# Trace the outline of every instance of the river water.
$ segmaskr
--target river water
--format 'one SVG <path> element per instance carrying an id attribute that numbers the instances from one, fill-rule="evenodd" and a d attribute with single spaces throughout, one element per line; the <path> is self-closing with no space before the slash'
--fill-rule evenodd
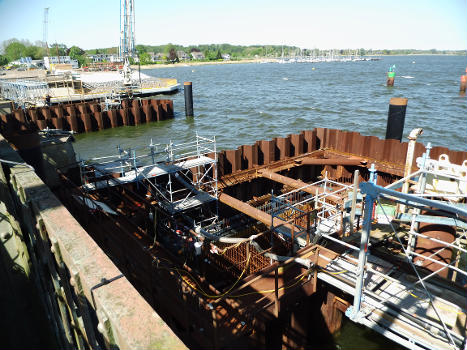
<path id="1" fill-rule="evenodd" d="M 116 152 L 116 146 L 131 147 L 148 144 L 152 138 L 154 143 L 181 142 L 190 140 L 196 132 L 204 136 L 216 136 L 219 149 L 230 149 L 262 139 L 268 139 L 318 127 L 333 128 L 358 132 L 383 138 L 385 134 L 388 106 L 391 97 L 408 97 L 408 103 L 404 133 L 405 138 L 414 127 L 424 128 L 424 134 L 418 139 L 424 143 L 430 142 L 435 146 L 443 146 L 456 150 L 467 151 L 467 108 L 466 97 L 459 97 L 460 75 L 464 73 L 467 63 L 466 56 L 385 56 L 380 61 L 360 62 L 335 62 L 288 64 L 241 64 L 194 66 L 180 66 L 171 68 L 144 70 L 145 74 L 157 77 L 175 78 L 181 83 L 188 81 L 193 82 L 195 118 L 185 118 L 183 92 L 165 97 L 174 100 L 175 119 L 135 127 L 125 127 L 84 134 L 76 136 L 75 150 L 82 159 Z M 342 329 L 335 336 L 336 347 L 342 349 L 397 349 L 401 348 L 371 330 L 358 326 L 346 319 Z M 395 87 L 386 87 L 386 72 L 394 63 L 396 67 Z"/>
<path id="2" fill-rule="evenodd" d="M 459 96 L 460 75 L 464 73 L 467 65 L 467 56 L 384 56 L 381 61 L 357 62 L 335 62 L 280 64 L 275 63 L 190 66 L 145 70 L 141 71 L 151 76 L 175 78 L 181 83 L 192 80 L 195 118 L 186 119 L 184 113 L 184 100 L 183 91 L 166 97 L 174 100 L 175 119 L 138 127 L 126 127 L 79 135 L 75 147 L 82 158 L 113 152 L 117 144 L 131 146 L 149 143 L 151 137 L 155 143 L 178 142 L 189 140 L 197 130 L 201 135 L 216 136 L 219 149 L 230 149 L 262 139 L 268 139 L 318 127 L 334 128 L 359 132 L 365 135 L 384 137 L 390 97 L 408 97 L 408 103 L 404 133 L 405 137 L 414 127 L 421 127 L 425 130 L 419 141 L 463 151 L 467 151 L 467 98 Z M 396 65 L 395 87 L 386 87 L 386 72 L 392 64 Z"/>

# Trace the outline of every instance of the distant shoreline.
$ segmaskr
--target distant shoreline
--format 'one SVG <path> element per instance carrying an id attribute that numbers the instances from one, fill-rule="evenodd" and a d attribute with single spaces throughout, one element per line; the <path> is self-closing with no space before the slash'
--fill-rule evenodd
<path id="1" fill-rule="evenodd" d="M 275 62 L 275 59 L 247 59 L 243 60 L 221 61 L 205 61 L 199 62 L 195 61 L 187 62 L 182 62 L 170 64 L 158 64 L 142 65 L 141 70 L 148 69 L 169 68 L 174 67 L 198 66 L 207 65 L 237 64 L 255 63 L 266 62 Z M 133 70 L 139 67 L 136 65 L 132 65 Z"/>
<path id="2" fill-rule="evenodd" d="M 209 65 L 235 64 L 259 63 L 264 62 L 269 63 L 273 62 L 277 62 L 277 58 L 260 58 L 258 59 L 246 59 L 226 61 L 198 61 L 182 62 L 170 64 L 158 64 L 142 65 L 140 70 L 155 69 L 166 68 L 181 67 L 185 67 Z M 383 55 L 364 55 L 370 57 L 379 57 L 384 58 L 389 57 L 412 56 L 465 56 L 467 55 L 449 54 L 421 54 L 415 53 L 413 54 L 405 54 Z M 138 69 L 138 65 L 132 65 L 132 69 Z"/>

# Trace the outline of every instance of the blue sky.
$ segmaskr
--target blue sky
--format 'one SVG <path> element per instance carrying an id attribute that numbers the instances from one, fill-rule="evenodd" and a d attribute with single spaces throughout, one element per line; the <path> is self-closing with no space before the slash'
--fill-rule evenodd
<path id="1" fill-rule="evenodd" d="M 136 44 L 161 44 L 172 43 L 185 45 L 210 43 L 295 45 L 304 48 L 369 48 L 467 49 L 467 0 L 281 0 L 205 0 L 201 1 L 187 0 L 135 0 L 136 18 Z M 68 46 L 77 45 L 84 49 L 117 46 L 119 38 L 119 0 L 0 0 L 0 42 L 9 38 L 26 39 L 32 42 L 43 39 L 43 8 L 49 7 L 49 21 L 48 40 L 49 44 L 57 42 Z"/>

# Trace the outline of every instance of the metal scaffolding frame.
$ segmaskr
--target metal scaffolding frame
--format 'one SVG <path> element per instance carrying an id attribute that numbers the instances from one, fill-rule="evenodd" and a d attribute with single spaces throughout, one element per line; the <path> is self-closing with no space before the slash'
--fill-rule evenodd
<path id="1" fill-rule="evenodd" d="M 48 86 L 46 82 L 35 81 L 31 80 L 22 80 L 10 81 L 0 80 L 0 95 L 5 99 L 13 101 L 19 106 L 25 108 L 27 104 L 39 104 L 44 102 L 45 98 L 49 91 Z"/>
<path id="2" fill-rule="evenodd" d="M 459 322 L 466 323 L 467 296 L 440 290 L 434 278 L 442 271 L 447 269 L 466 279 L 467 272 L 457 265 L 461 258 L 467 259 L 467 222 L 467 207 L 455 202 L 467 197 L 465 163 L 461 166 L 450 165 L 446 168 L 455 168 L 454 174 L 439 169 L 446 166 L 445 159 L 435 160 L 429 159 L 429 145 L 426 153 L 417 160 L 420 170 L 384 188 L 376 185 L 377 172 L 373 164 L 370 170 L 370 182 L 360 184 L 361 195 L 365 195 L 363 230 L 355 232 L 355 222 L 345 212 L 346 204 L 339 208 L 328 200 L 337 196 L 351 202 L 351 212 L 356 213 L 356 198 L 358 194 L 357 180 L 352 187 L 325 179 L 309 185 L 322 188 L 313 195 L 299 189 L 277 196 L 271 195 L 271 201 L 259 208 L 270 214 L 273 220 L 278 217 L 287 223 L 289 227 L 271 225 L 271 230 L 299 241 L 302 235 L 301 246 L 320 240 L 320 245 L 326 245 L 326 241 L 341 245 L 345 252 L 333 258 L 320 254 L 320 258 L 329 262 L 324 270 L 318 273 L 319 278 L 353 296 L 355 300 L 346 313 L 352 320 L 371 328 L 398 343 L 411 349 L 444 349 L 461 350 L 466 348 L 465 324 L 456 329 Z M 377 207 L 382 212 L 392 232 L 390 236 L 399 243 L 406 263 L 412 268 L 412 273 L 401 272 L 394 263 L 377 257 L 371 253 L 372 246 L 382 239 L 371 235 L 372 223 Z M 417 222 L 425 222 L 456 226 L 458 230 L 456 240 L 449 243 L 419 232 Z M 425 256 L 414 251 L 414 241 L 419 238 L 431 240 L 440 245 L 431 255 Z M 403 205 L 409 212 L 391 219 L 382 203 L 383 199 Z M 427 179 L 447 180 L 449 192 L 426 192 Z M 438 264 L 436 271 L 429 271 L 412 261 L 413 257 Z M 446 249 L 454 250 L 453 260 L 449 263 L 436 260 L 436 256 Z M 409 232 L 396 231 L 392 219 L 409 222 L 410 228 Z M 416 193 L 407 194 L 396 191 L 406 181 L 417 184 L 411 189 Z M 421 215 L 422 210 L 440 210 L 445 214 L 440 216 Z M 353 243 L 360 234 L 360 246 Z M 343 225 L 347 218 L 353 224 Z M 406 245 L 401 241 L 404 237 L 408 237 Z M 435 196 L 436 200 L 426 198 Z"/>
<path id="3" fill-rule="evenodd" d="M 142 185 L 147 186 L 148 190 L 158 201 L 160 206 L 172 213 L 184 211 L 218 199 L 217 151 L 215 137 L 211 139 L 200 136 L 196 133 L 195 139 L 185 143 L 175 144 L 171 142 L 167 144 L 154 144 L 151 139 L 149 146 L 124 150 L 118 145 L 118 154 L 94 158 L 80 162 L 80 170 L 83 189 L 87 191 L 97 190 L 103 188 L 122 185 L 135 182 L 137 186 Z M 163 183 L 158 183 L 157 178 L 161 176 L 167 176 L 167 181 Z"/>
<path id="4" fill-rule="evenodd" d="M 328 179 L 326 175 L 323 179 L 295 190 L 276 196 L 272 193 L 270 202 L 263 205 L 259 208 L 271 215 L 272 221 L 276 218 L 283 220 L 291 226 L 292 230 L 284 228 L 284 225 L 278 226 L 271 225 L 271 230 L 281 235 L 286 235 L 296 241 L 299 247 L 303 247 L 311 241 L 316 242 L 321 236 L 332 240 L 336 239 L 332 236 L 335 232 L 342 230 L 347 233 L 352 228 L 344 223 L 349 221 L 350 214 L 344 212 L 328 199 L 339 197 L 345 198 L 345 194 L 350 193 L 357 189 L 353 186 L 344 184 Z M 310 194 L 307 188 L 321 188 L 322 192 L 317 190 L 315 195 Z"/>

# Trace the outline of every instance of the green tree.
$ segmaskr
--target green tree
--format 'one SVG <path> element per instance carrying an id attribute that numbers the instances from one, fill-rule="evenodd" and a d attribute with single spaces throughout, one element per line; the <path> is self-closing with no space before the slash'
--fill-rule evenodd
<path id="1" fill-rule="evenodd" d="M 51 56 L 66 56 L 68 51 L 67 46 L 64 44 L 58 44 L 56 43 L 51 46 L 49 51 Z"/>
<path id="2" fill-rule="evenodd" d="M 84 66 L 86 66 L 89 62 L 89 61 L 86 55 L 85 51 L 80 48 L 76 46 L 72 46 L 68 51 L 68 55 L 69 55 L 71 59 L 76 59 L 81 67 Z"/>
<path id="3" fill-rule="evenodd" d="M 76 46 L 72 46 L 69 50 L 69 54 L 70 58 L 74 59 L 78 59 L 78 57 L 84 55 L 85 53 L 85 51 L 80 48 Z"/>
<path id="4" fill-rule="evenodd" d="M 170 51 L 173 49 L 175 49 L 175 46 L 171 43 L 167 43 L 169 44 L 165 45 L 163 52 L 165 54 L 168 56 L 169 56 Z"/>
<path id="5" fill-rule="evenodd" d="M 168 59 L 168 60 L 172 62 L 172 63 L 179 62 L 179 59 L 175 49 L 175 47 L 172 47 L 169 52 Z"/>
<path id="6" fill-rule="evenodd" d="M 13 42 L 12 42 L 5 47 L 4 51 L 7 58 L 9 62 L 16 60 L 23 56 L 24 56 L 26 50 L 26 46 L 23 44 L 17 41 Z"/>
<path id="7" fill-rule="evenodd" d="M 0 66 L 3 66 L 7 64 L 8 62 L 8 60 L 6 56 L 2 55 L 0 55 Z"/>
<path id="8" fill-rule="evenodd" d="M 365 56 L 366 54 L 366 52 L 364 48 L 361 48 L 359 51 L 360 56 Z"/>
<path id="9" fill-rule="evenodd" d="M 152 63 L 151 62 L 151 58 L 149 54 L 145 52 L 143 53 L 139 56 L 140 62 L 143 65 Z"/>
<path id="10" fill-rule="evenodd" d="M 148 52 L 148 47 L 144 45 L 136 45 L 135 48 L 139 56 L 140 55 L 144 53 Z"/>

